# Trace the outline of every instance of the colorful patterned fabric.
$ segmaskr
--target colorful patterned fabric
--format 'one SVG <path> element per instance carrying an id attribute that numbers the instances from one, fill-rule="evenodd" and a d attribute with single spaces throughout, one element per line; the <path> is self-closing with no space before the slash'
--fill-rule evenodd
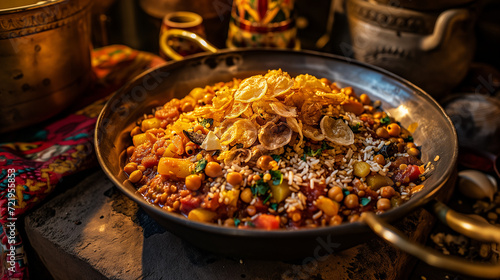
<path id="1" fill-rule="evenodd" d="M 0 238 L 2 279 L 28 279 L 27 261 L 19 231 L 22 230 L 19 226 L 18 218 L 43 200 L 56 188 L 58 183 L 63 177 L 96 165 L 93 144 L 93 136 L 96 120 L 110 93 L 116 90 L 131 78 L 149 68 L 165 63 L 161 58 L 151 54 L 137 51 L 124 46 L 116 45 L 94 50 L 92 54 L 92 64 L 96 79 L 91 91 L 82 98 L 80 104 L 91 104 L 80 110 L 52 123 L 39 130 L 26 139 L 16 139 L 16 142 L 0 144 L 0 165 L 1 169 L 0 178 Z M 25 137 L 26 133 L 18 133 L 20 137 Z"/>

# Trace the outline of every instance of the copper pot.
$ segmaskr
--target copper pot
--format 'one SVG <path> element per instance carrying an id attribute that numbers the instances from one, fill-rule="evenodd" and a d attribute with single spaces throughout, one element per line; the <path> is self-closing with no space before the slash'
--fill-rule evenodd
<path id="1" fill-rule="evenodd" d="M 16 129 L 39 122 L 52 116 L 61 111 L 74 101 L 88 86 L 91 78 L 90 42 L 90 0 L 57 0 L 40 2 L 32 0 L 15 1 L 11 0 L 3 1 L 0 7 L 0 57 L 2 66 L 0 72 L 0 133 Z"/>

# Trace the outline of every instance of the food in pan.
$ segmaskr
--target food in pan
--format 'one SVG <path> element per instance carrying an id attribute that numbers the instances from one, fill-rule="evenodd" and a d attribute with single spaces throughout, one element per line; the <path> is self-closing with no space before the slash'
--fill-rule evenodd
<path id="1" fill-rule="evenodd" d="M 144 199 L 168 211 L 181 213 L 191 220 L 216 223 L 227 227 L 270 229 L 318 227 L 356 221 L 365 210 L 381 213 L 398 206 L 422 189 L 427 167 L 420 159 L 420 148 L 414 143 L 410 132 L 380 109 L 380 101 L 372 101 L 367 94 L 357 95 L 351 87 L 340 88 L 335 83 L 306 74 L 293 77 L 280 70 L 270 70 L 268 73 L 194 89 L 181 100 L 173 99 L 144 117 L 131 132 L 133 144 L 127 150 L 128 162 L 123 169 Z"/>

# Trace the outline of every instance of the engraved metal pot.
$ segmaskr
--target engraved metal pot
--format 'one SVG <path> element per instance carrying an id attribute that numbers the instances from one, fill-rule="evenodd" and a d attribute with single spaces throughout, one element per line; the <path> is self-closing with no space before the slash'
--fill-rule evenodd
<path id="1" fill-rule="evenodd" d="M 15 6 L 16 1 L 10 0 L 2 2 L 0 9 L 0 133 L 16 129 L 39 122 L 52 116 L 61 111 L 74 101 L 88 86 L 91 80 L 90 39 L 90 0 L 56 0 L 42 2 L 38 4 L 34 0 L 30 5 L 29 0 L 17 2 L 26 5 L 21 7 Z"/>
<path id="2" fill-rule="evenodd" d="M 468 9 L 463 8 L 446 10 L 442 12 L 422 12 L 383 5 L 362 0 L 349 0 L 347 4 L 349 28 L 352 39 L 353 54 L 356 59 L 384 68 L 405 78 L 426 90 L 435 98 L 441 98 L 460 82 L 465 77 L 474 55 L 475 41 L 473 29 L 474 17 L 472 12 Z"/>

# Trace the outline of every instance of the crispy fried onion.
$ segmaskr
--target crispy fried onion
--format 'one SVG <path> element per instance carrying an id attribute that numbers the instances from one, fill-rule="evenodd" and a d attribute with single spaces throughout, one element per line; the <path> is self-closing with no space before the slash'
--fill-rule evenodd
<path id="1" fill-rule="evenodd" d="M 271 102 L 269 105 L 273 110 L 275 113 L 282 117 L 288 118 L 289 117 L 296 117 L 297 115 L 296 107 L 288 106 L 283 104 L 282 102 L 277 101 L 275 102 Z"/>
<path id="2" fill-rule="evenodd" d="M 286 122 L 281 122 L 276 124 L 272 122 L 268 122 L 267 124 L 261 127 L 258 137 L 260 142 L 263 147 L 269 150 L 274 150 L 278 148 L 282 147 L 289 143 L 292 137 L 293 132 Z"/>
<path id="3" fill-rule="evenodd" d="M 247 119 L 229 119 L 224 121 L 221 126 L 227 128 L 218 132 L 221 133 L 220 139 L 222 145 L 231 145 L 242 144 L 244 148 L 248 148 L 256 141 L 258 134 L 258 127 L 251 121 Z M 229 122 L 229 120 L 236 120 L 233 122 Z"/>
<path id="4" fill-rule="evenodd" d="M 321 141 L 325 139 L 325 137 L 320 130 L 314 127 L 304 124 L 303 127 L 303 132 L 304 136 L 312 140 L 317 141 Z"/>
<path id="5" fill-rule="evenodd" d="M 240 149 L 234 148 L 230 150 L 224 160 L 224 164 L 230 166 L 234 164 L 239 165 L 242 163 L 245 163 L 249 162 L 252 157 L 252 153 L 250 149 L 238 148 Z"/>
<path id="6" fill-rule="evenodd" d="M 299 134 L 299 140 L 294 146 L 294 150 L 296 150 L 297 151 L 299 149 L 303 142 L 302 123 L 300 120 L 298 122 L 296 118 L 286 118 L 286 121 L 292 130 L 293 131 Z"/>

